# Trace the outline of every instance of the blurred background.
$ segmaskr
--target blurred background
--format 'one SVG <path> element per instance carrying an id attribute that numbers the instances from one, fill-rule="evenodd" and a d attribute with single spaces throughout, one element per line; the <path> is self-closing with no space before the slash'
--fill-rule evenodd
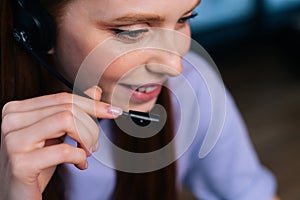
<path id="1" fill-rule="evenodd" d="M 197 18 L 191 20 L 193 38 L 205 48 L 214 60 L 222 75 L 225 84 L 234 96 L 248 127 L 254 146 L 263 164 L 273 171 L 278 181 L 278 193 L 282 200 L 300 200 L 300 194 L 300 76 L 300 0 L 203 0 L 196 10 L 198 14 Z"/>

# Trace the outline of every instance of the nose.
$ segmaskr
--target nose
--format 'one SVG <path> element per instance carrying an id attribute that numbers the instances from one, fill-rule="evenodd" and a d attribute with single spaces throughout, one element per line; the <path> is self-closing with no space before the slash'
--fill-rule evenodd
<path id="1" fill-rule="evenodd" d="M 182 56 L 189 50 L 191 40 L 187 35 L 180 32 L 175 31 L 172 29 L 164 29 L 158 28 L 153 31 L 153 39 L 149 40 L 151 52 L 150 61 L 146 66 L 148 70 L 152 72 L 159 73 L 171 76 L 179 76 L 182 72 Z"/>
<path id="2" fill-rule="evenodd" d="M 153 50 L 152 57 L 146 64 L 146 69 L 151 72 L 153 73 L 157 73 L 166 75 L 171 76 L 177 76 L 181 74 L 182 72 L 182 59 L 180 55 L 172 52 L 161 50 Z"/>

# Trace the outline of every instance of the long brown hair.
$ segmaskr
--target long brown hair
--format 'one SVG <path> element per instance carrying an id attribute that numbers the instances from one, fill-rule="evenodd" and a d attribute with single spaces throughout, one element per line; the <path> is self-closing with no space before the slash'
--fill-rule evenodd
<path id="1" fill-rule="evenodd" d="M 1 98 L 0 102 L 1 108 L 7 102 L 14 100 L 23 99 L 41 95 L 47 93 L 43 80 L 50 80 L 54 85 L 57 81 L 47 74 L 32 57 L 13 41 L 12 33 L 13 29 L 12 0 L 1 0 L 1 69 L 0 73 L 1 81 L 0 90 Z M 176 179 L 176 169 L 174 163 L 169 166 L 160 170 L 154 172 L 139 174 L 128 173 L 117 171 L 115 192 L 113 198 L 118 199 L 176 199 L 176 189 L 175 185 Z M 172 114 L 169 105 L 169 99 L 166 91 L 159 97 L 161 104 L 167 106 L 168 114 L 167 124 L 159 134 L 145 142 L 134 139 L 121 136 L 117 138 L 116 142 L 123 147 L 129 144 L 128 149 L 133 151 L 142 152 L 157 148 L 166 144 L 173 138 L 172 120 L 171 118 Z M 52 192 L 61 191 L 63 185 L 59 184 L 60 178 L 55 174 L 45 190 L 44 195 L 45 199 L 51 199 L 49 195 L 55 199 L 63 197 Z M 62 7 L 68 0 L 61 1 L 57 0 L 42 0 L 43 5 L 46 7 L 50 14 L 54 15 L 56 21 Z M 53 189 L 59 186 L 59 190 Z"/>
<path id="2" fill-rule="evenodd" d="M 41 88 L 40 82 L 39 78 L 40 70 L 33 58 L 27 55 L 27 53 L 17 45 L 12 36 L 13 29 L 12 2 L 13 1 L 1 1 L 1 72 L 1 107 L 7 102 L 13 100 L 32 97 L 40 94 Z"/>
<path id="3" fill-rule="evenodd" d="M 176 167 L 174 162 L 172 164 L 162 169 L 156 171 L 145 173 L 129 173 L 117 171 L 117 182 L 115 191 L 115 199 L 143 199 L 147 200 L 162 199 L 176 199 L 177 194 L 176 191 Z M 116 140 L 117 146 L 131 152 L 141 153 L 146 152 L 150 152 L 161 149 L 173 139 L 174 135 L 172 120 L 172 111 L 170 107 L 169 93 L 165 87 L 162 92 L 157 103 L 164 105 L 165 108 L 168 114 L 168 118 L 166 123 L 162 130 L 154 136 L 146 139 L 135 138 L 127 134 L 116 131 L 117 126 L 114 126 L 114 135 L 116 135 Z M 168 155 L 160 155 L 160 159 L 163 159 L 167 157 L 174 157 L 174 151 L 172 152 L 168 152 Z M 155 160 L 148 160 L 149 164 L 152 162 L 158 162 Z"/>

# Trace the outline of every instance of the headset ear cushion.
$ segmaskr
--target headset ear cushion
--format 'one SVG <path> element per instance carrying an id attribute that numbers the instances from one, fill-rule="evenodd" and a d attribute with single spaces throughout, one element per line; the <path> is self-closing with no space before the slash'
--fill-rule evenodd
<path id="1" fill-rule="evenodd" d="M 44 9 L 39 5 L 39 1 L 34 1 L 34 3 L 30 0 L 14 0 L 14 29 L 25 31 L 27 35 L 29 41 L 34 50 L 40 51 L 47 52 L 53 47 L 55 40 L 55 27 L 52 19 L 45 9 Z"/>

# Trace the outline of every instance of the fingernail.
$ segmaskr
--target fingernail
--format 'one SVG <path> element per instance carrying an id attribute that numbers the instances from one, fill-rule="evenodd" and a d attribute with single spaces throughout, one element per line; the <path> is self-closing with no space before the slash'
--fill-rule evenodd
<path id="1" fill-rule="evenodd" d="M 99 91 L 98 92 L 102 94 L 103 91 L 102 90 L 99 86 L 94 86 L 95 89 Z"/>
<path id="2" fill-rule="evenodd" d="M 122 109 L 118 107 L 110 106 L 109 108 L 108 106 L 108 111 L 107 109 L 108 113 L 113 114 L 113 115 L 118 116 L 122 115 L 123 111 Z"/>

